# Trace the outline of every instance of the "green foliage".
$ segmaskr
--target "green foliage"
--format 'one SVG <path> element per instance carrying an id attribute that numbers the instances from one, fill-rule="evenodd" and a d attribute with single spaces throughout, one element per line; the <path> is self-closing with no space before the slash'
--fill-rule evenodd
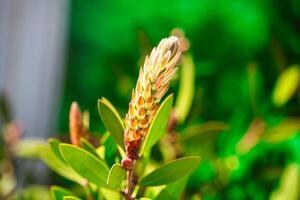
<path id="1" fill-rule="evenodd" d="M 180 198 L 180 196 L 184 190 L 186 185 L 187 179 L 187 177 L 180 179 L 177 181 L 167 185 L 159 194 L 156 198 L 156 200 L 164 200 L 168 199 L 169 200 L 176 200 Z"/>
<path id="2" fill-rule="evenodd" d="M 16 200 L 42 200 L 40 199 L 46 200 L 50 200 L 51 198 L 50 191 L 49 193 L 49 188 L 45 186 L 39 185 L 31 185 L 21 190 L 16 191 L 16 192 L 11 199 Z M 53 198 L 51 199 L 53 200 Z"/>
<path id="3" fill-rule="evenodd" d="M 270 127 L 270 128 L 266 130 L 261 139 L 264 143 L 265 142 L 273 144 L 279 143 L 289 139 L 296 135 L 299 132 L 300 128 L 300 119 L 298 118 L 290 118 L 286 119 L 281 122 L 273 127 Z"/>
<path id="4" fill-rule="evenodd" d="M 60 144 L 60 150 L 66 162 L 79 174 L 90 182 L 95 184 L 100 187 L 104 186 L 106 185 L 106 181 L 109 171 L 109 170 L 105 163 L 96 157 L 92 154 L 85 150 L 69 144 Z"/>
<path id="5" fill-rule="evenodd" d="M 72 196 L 64 196 L 63 200 L 81 200 L 79 198 Z"/>
<path id="6" fill-rule="evenodd" d="M 296 92 L 296 91 L 299 87 L 300 79 L 300 68 L 298 65 L 294 65 L 282 72 L 278 78 L 277 82 L 274 89 L 273 98 L 273 102 L 275 106 L 280 107 L 284 105 Z"/>
<path id="7" fill-rule="evenodd" d="M 60 157 L 57 157 L 55 153 L 53 152 L 48 144 L 39 144 L 37 147 L 36 152 L 37 150 L 38 155 L 43 162 L 54 171 L 64 177 L 80 184 L 84 184 L 85 180 L 74 171 L 71 167 L 61 160 L 60 161 Z"/>
<path id="8" fill-rule="evenodd" d="M 151 123 L 148 134 L 147 133 L 146 137 L 143 142 L 139 154 L 141 155 L 145 152 L 149 150 L 159 139 L 165 132 L 166 128 L 169 118 L 172 107 L 173 101 L 173 95 L 171 94 L 164 100 L 154 117 Z"/>
<path id="9" fill-rule="evenodd" d="M 101 118 L 105 126 L 112 136 L 117 144 L 124 149 L 123 135 L 124 133 L 124 126 L 121 118 L 117 111 L 113 106 L 107 99 L 103 98 L 99 100 L 98 101 L 98 110 Z"/>
<path id="10" fill-rule="evenodd" d="M 65 161 L 62 155 L 61 154 L 59 144 L 60 144 L 59 140 L 58 140 L 54 138 L 50 138 L 49 140 L 48 138 L 48 142 L 52 151 L 56 156 L 59 160 L 65 163 Z"/>
<path id="11" fill-rule="evenodd" d="M 90 153 L 99 158 L 100 158 L 98 154 L 92 144 L 91 144 L 84 138 L 82 138 L 81 137 L 80 142 L 81 147 Z"/>
<path id="12" fill-rule="evenodd" d="M 123 167 L 119 164 L 114 164 L 110 170 L 109 173 L 107 180 L 107 185 L 114 189 L 120 189 L 121 184 L 124 179 L 125 181 L 126 176 L 126 172 Z"/>
<path id="13" fill-rule="evenodd" d="M 51 196 L 53 200 L 65 200 L 63 199 L 67 196 L 73 196 L 74 194 L 66 189 L 58 186 L 52 186 L 50 190 L 51 190 Z"/>
<path id="14" fill-rule="evenodd" d="M 120 160 L 125 157 L 123 137 L 124 131 L 123 117 L 128 107 L 129 94 L 138 75 L 137 68 L 148 51 L 160 39 L 167 36 L 176 27 L 180 27 L 186 34 L 190 43 L 190 49 L 183 54 L 178 74 L 170 89 L 174 94 L 175 105 L 172 109 L 173 97 L 166 98 L 151 125 L 151 129 L 140 151 L 141 158 L 137 162 L 133 171 L 137 188 L 133 193 L 137 199 L 282 199 L 299 199 L 299 166 L 300 161 L 299 92 L 299 69 L 300 39 L 297 24 L 299 20 L 299 2 L 295 0 L 287 1 L 235 1 L 231 0 L 219 1 L 194 1 L 176 0 L 171 3 L 167 1 L 131 2 L 111 1 L 106 2 L 73 0 L 71 7 L 70 44 L 67 61 L 67 73 L 64 96 L 60 112 L 60 132 L 67 132 L 69 104 L 75 99 L 91 113 L 91 133 L 94 138 L 100 139 L 99 146 L 93 146 L 81 138 L 81 148 L 71 146 L 72 162 L 63 158 L 58 140 L 50 139 L 48 144 L 23 141 L 16 145 L 16 154 L 23 157 L 40 157 L 49 167 L 60 175 L 81 185 L 87 190 L 86 197 L 79 197 L 87 200 L 91 195 L 95 199 L 122 199 L 120 191 L 124 191 L 127 183 Z M 164 162 L 192 155 L 204 158 L 199 167 L 195 160 L 191 167 L 182 162 L 173 174 Z M 177 127 L 170 131 L 166 131 L 166 123 L 173 108 L 176 117 Z M 85 169 L 88 165 L 84 159 L 85 155 L 96 162 L 97 170 Z M 98 101 L 98 111 L 103 123 L 99 123 L 95 100 L 101 95 L 108 96 L 113 104 L 103 98 Z M 99 162 L 110 167 L 110 171 L 106 168 L 105 177 L 98 169 Z M 185 176 L 180 170 L 191 169 L 192 176 Z M 76 156 L 73 152 L 73 148 L 84 153 L 84 157 Z M 157 187 L 147 186 L 164 184 L 168 185 Z"/>
<path id="15" fill-rule="evenodd" d="M 178 159 L 168 163 L 146 175 L 140 182 L 141 185 L 146 186 L 154 186 L 163 185 L 174 182 L 175 181 L 184 177 L 194 171 L 199 164 L 200 162 L 200 157 L 187 157 L 179 159 Z"/>
<path id="16" fill-rule="evenodd" d="M 280 183 L 280 187 L 275 191 L 271 194 L 271 196 L 270 200 L 282 200 L 287 199 L 292 200 L 296 200 L 299 198 L 300 176 L 299 164 L 295 163 L 290 163 L 284 170 L 281 179 Z"/>
<path id="17" fill-rule="evenodd" d="M 193 102 L 195 86 L 195 65 L 193 61 L 192 55 L 184 55 L 182 59 L 183 64 L 182 65 L 180 69 L 180 85 L 177 98 L 176 100 L 175 109 L 177 120 L 179 123 L 183 123 L 187 116 L 189 112 Z"/>

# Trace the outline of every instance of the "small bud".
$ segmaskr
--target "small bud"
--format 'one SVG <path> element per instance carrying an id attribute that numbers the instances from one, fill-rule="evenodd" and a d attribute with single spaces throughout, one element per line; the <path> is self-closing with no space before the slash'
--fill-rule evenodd
<path id="1" fill-rule="evenodd" d="M 123 161 L 121 163 L 123 168 L 127 170 L 131 170 L 133 166 L 133 163 L 131 159 L 129 158 L 125 158 L 121 160 Z"/>
<path id="2" fill-rule="evenodd" d="M 75 102 L 73 102 L 70 109 L 69 118 L 69 125 L 70 133 L 71 143 L 77 146 L 80 146 L 80 138 L 85 135 L 85 131 L 86 132 L 83 124 L 83 120 L 82 113 L 77 103 Z"/>

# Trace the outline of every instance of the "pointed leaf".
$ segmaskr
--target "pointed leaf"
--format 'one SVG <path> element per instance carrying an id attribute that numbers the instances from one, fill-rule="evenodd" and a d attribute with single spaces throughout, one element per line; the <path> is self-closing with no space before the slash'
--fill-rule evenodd
<path id="1" fill-rule="evenodd" d="M 100 158 L 97 152 L 96 151 L 96 150 L 91 143 L 84 138 L 80 138 L 80 144 L 82 148 L 94 155 L 99 158 Z"/>
<path id="2" fill-rule="evenodd" d="M 124 127 L 123 122 L 118 112 L 108 100 L 104 98 L 102 98 L 98 100 L 98 108 L 99 114 L 106 128 L 110 133 L 117 144 L 124 149 L 124 140 L 123 142 Z"/>
<path id="3" fill-rule="evenodd" d="M 38 146 L 38 152 L 39 156 L 41 159 L 47 166 L 60 175 L 70 180 L 78 183 L 81 185 L 82 185 L 86 182 L 85 179 L 80 176 L 70 167 L 64 162 L 62 161 L 53 153 L 48 144 L 40 144 L 42 145 Z"/>
<path id="4" fill-rule="evenodd" d="M 119 189 L 123 180 L 126 178 L 126 172 L 124 168 L 119 164 L 114 164 L 110 170 L 107 181 L 107 185 L 108 185 L 114 189 Z"/>
<path id="5" fill-rule="evenodd" d="M 65 161 L 61 154 L 59 147 L 60 141 L 54 138 L 50 138 L 49 140 L 48 138 L 48 142 L 52 151 L 58 158 L 59 159 L 63 162 L 65 163 Z"/>
<path id="6" fill-rule="evenodd" d="M 140 184 L 144 186 L 155 186 L 168 184 L 180 179 L 186 176 L 192 172 L 196 169 L 200 162 L 200 157 L 194 156 L 189 156 L 191 157 L 186 157 L 182 158 L 172 161 L 153 171 L 145 177 L 140 181 Z"/>
<path id="7" fill-rule="evenodd" d="M 108 174 L 109 170 L 105 163 L 92 154 L 85 150 L 76 146 L 68 144 L 60 144 L 60 149 L 63 156 L 66 162 L 79 174 L 90 182 L 95 184 L 100 187 L 106 185 L 106 181 Z"/>
<path id="8" fill-rule="evenodd" d="M 63 200 L 65 196 L 74 196 L 74 194 L 68 190 L 64 188 L 57 186 L 51 186 L 50 190 L 51 192 L 51 196 L 53 200 Z"/>
<path id="9" fill-rule="evenodd" d="M 277 81 L 274 89 L 273 98 L 273 102 L 275 106 L 280 107 L 284 105 L 295 93 L 296 92 L 298 87 L 299 87 L 300 77 L 300 70 L 298 65 L 293 65 L 281 73 Z"/>
<path id="10" fill-rule="evenodd" d="M 194 96 L 195 74 L 195 66 L 193 60 L 193 58 L 191 54 L 187 54 L 182 57 L 182 65 L 180 68 L 180 82 L 179 89 L 176 101 L 175 107 L 177 122 L 179 123 L 183 123 L 189 112 L 192 105 L 193 100 Z"/>
<path id="11" fill-rule="evenodd" d="M 165 132 L 166 128 L 169 118 L 172 107 L 173 101 L 173 95 L 171 94 L 164 100 L 153 119 L 150 125 L 149 130 L 146 137 L 143 142 L 139 154 L 141 155 L 146 151 L 150 150 L 151 148 L 159 139 Z"/>

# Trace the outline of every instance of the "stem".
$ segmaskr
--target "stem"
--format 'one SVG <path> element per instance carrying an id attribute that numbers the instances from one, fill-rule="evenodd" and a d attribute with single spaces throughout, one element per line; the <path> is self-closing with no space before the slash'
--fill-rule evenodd
<path id="1" fill-rule="evenodd" d="M 133 199 L 131 195 L 132 195 L 133 187 L 134 187 L 133 184 L 132 180 L 133 176 L 133 174 L 132 170 L 133 169 L 127 171 L 127 182 L 128 180 L 127 184 L 127 188 L 125 189 L 126 197 L 127 200 L 131 200 Z"/>
<path id="2" fill-rule="evenodd" d="M 126 199 L 127 200 L 133 200 L 134 198 L 133 199 L 132 194 L 133 192 L 135 187 L 136 181 L 134 181 L 133 172 L 134 167 L 135 165 L 135 161 L 133 161 L 133 165 L 131 169 L 127 170 L 127 185 L 125 191 L 122 193 Z"/>
<path id="3" fill-rule="evenodd" d="M 91 187 L 88 183 L 86 187 L 84 187 L 86 194 L 88 200 L 94 200 L 93 192 Z"/>

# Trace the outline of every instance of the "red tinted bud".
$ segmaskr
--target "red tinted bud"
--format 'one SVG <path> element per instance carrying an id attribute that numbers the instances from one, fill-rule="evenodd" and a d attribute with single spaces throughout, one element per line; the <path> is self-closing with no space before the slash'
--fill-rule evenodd
<path id="1" fill-rule="evenodd" d="M 127 170 L 131 170 L 133 166 L 133 163 L 131 159 L 129 158 L 124 158 L 122 161 L 122 167 Z"/>

